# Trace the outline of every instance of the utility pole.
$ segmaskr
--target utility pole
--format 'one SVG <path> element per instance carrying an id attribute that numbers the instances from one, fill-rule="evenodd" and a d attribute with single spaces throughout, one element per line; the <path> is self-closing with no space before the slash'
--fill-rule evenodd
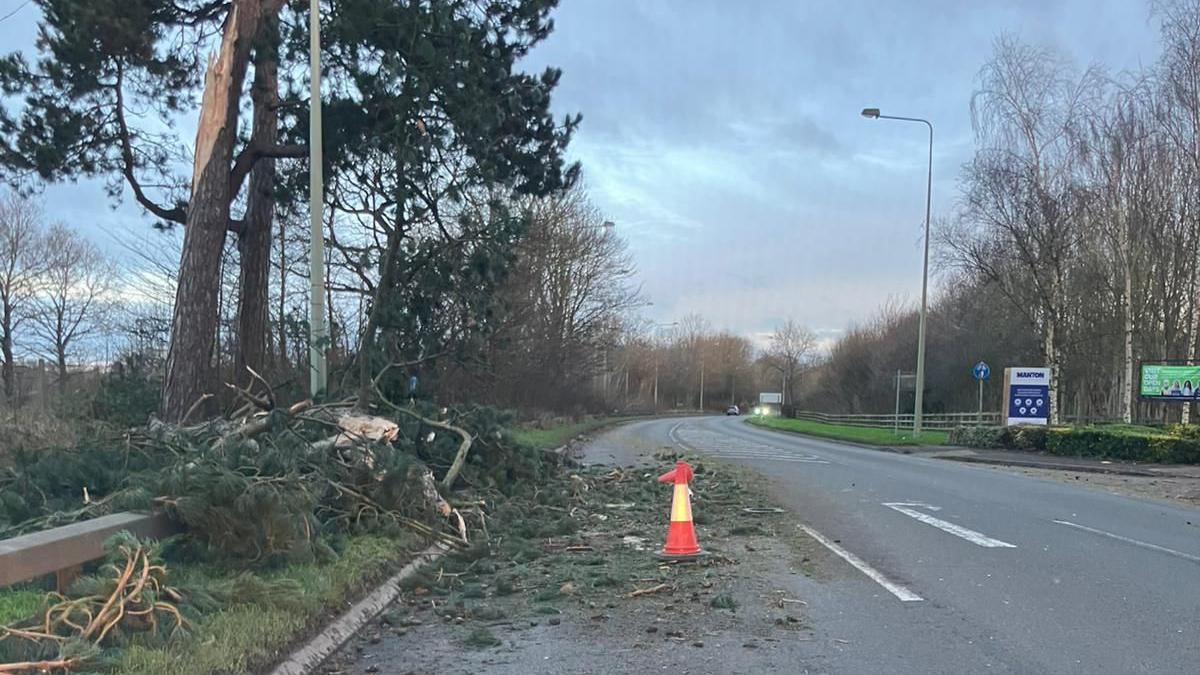
<path id="1" fill-rule="evenodd" d="M 699 407 L 699 408 L 702 413 L 704 409 L 704 388 L 705 372 L 703 359 L 701 360 L 700 377 Z"/>
<path id="2" fill-rule="evenodd" d="M 310 0 L 310 128 L 309 132 L 310 164 L 310 316 L 310 394 L 315 397 L 324 394 L 327 387 L 328 374 L 325 351 L 328 333 L 325 321 L 323 217 L 322 136 L 321 105 L 320 31 L 319 0 Z"/>

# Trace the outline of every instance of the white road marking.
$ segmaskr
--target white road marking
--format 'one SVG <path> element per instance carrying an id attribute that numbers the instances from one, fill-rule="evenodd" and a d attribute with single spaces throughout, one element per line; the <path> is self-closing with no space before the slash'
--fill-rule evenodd
<path id="1" fill-rule="evenodd" d="M 979 546 L 991 548 L 1017 548 L 1014 544 L 1009 543 L 989 537 L 978 532 L 934 517 L 913 508 L 914 504 L 902 503 L 883 503 L 882 505 L 902 513 L 919 521 L 937 528 L 966 540 Z"/>
<path id="2" fill-rule="evenodd" d="M 932 505 L 922 502 L 891 502 L 884 505 L 891 506 L 919 507 L 934 511 L 940 511 L 942 507 Z"/>
<path id="3" fill-rule="evenodd" d="M 1141 547 L 1157 551 L 1185 559 L 1194 562 L 1200 563 L 1200 556 L 1193 555 L 1158 545 L 1134 539 L 1113 533 L 1093 528 L 1068 521 L 1058 520 L 1052 520 L 1056 523 L 1128 543 Z"/>
<path id="4" fill-rule="evenodd" d="M 830 540 L 820 533 L 806 525 L 800 524 L 800 528 L 813 538 L 888 591 L 903 602 L 916 602 L 923 601 L 923 598 L 905 587 L 893 582 L 878 571 L 852 553 Z"/>
<path id="5" fill-rule="evenodd" d="M 685 450 L 692 450 L 679 440 L 676 436 L 676 432 L 682 424 L 682 422 L 677 422 L 669 431 L 669 436 L 672 441 L 681 448 Z"/>

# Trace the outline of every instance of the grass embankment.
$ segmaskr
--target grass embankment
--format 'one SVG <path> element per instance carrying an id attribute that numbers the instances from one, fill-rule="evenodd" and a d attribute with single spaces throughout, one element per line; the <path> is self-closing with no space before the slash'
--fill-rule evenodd
<path id="1" fill-rule="evenodd" d="M 161 647 L 132 646 L 122 652 L 118 672 L 131 675 L 172 673 L 178 675 L 201 675 L 217 672 L 255 672 L 275 662 L 290 645 L 314 629 L 357 597 L 366 587 L 383 579 L 411 557 L 410 547 L 420 547 L 415 538 L 403 534 L 396 538 L 368 535 L 352 538 L 336 561 L 326 564 L 298 564 L 261 574 L 265 581 L 294 581 L 297 591 L 292 594 L 259 598 L 198 617 L 188 633 L 179 635 Z M 176 583 L 199 586 L 221 578 L 228 573 L 214 566 L 175 566 Z"/>
<path id="2" fill-rule="evenodd" d="M 548 428 L 521 427 L 513 430 L 512 437 L 518 442 L 527 446 L 542 449 L 556 448 L 565 444 L 578 435 L 587 433 L 606 426 L 636 419 L 635 417 L 601 417 L 559 425 Z"/>
<path id="3" fill-rule="evenodd" d="M 858 427 L 832 424 L 808 420 L 756 416 L 748 418 L 749 423 L 766 428 L 819 437 L 873 445 L 890 446 L 942 445 L 947 443 L 948 431 L 923 431 L 918 437 L 914 437 L 911 431 L 901 431 L 898 435 L 889 429 Z"/>
<path id="4" fill-rule="evenodd" d="M 115 654 L 112 671 L 132 675 L 204 675 L 216 672 L 256 672 L 275 662 L 291 645 L 320 626 L 364 590 L 400 568 L 422 544 L 413 536 L 402 532 L 396 536 L 363 535 L 350 538 L 336 560 L 328 563 L 293 564 L 257 574 L 266 583 L 282 582 L 290 591 L 243 598 L 213 613 L 190 613 L 187 629 L 152 644 L 131 643 Z M 0 592 L 0 625 L 26 626 L 43 611 L 47 596 L 43 590 L 7 590 Z M 188 593 L 188 589 L 202 589 L 220 583 L 240 571 L 217 566 L 167 562 L 170 583 Z"/>

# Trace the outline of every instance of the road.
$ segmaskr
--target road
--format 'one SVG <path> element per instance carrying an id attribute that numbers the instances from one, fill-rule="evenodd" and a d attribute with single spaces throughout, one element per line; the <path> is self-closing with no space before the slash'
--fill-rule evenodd
<path id="1" fill-rule="evenodd" d="M 736 417 L 646 420 L 623 428 L 622 435 L 640 440 L 632 444 L 601 444 L 603 460 L 625 462 L 656 447 L 672 446 L 745 464 L 771 477 L 775 499 L 797 514 L 797 524 L 829 548 L 834 575 L 811 591 L 809 614 L 818 629 L 840 637 L 836 653 L 821 654 L 819 670 L 833 672 L 1200 673 L 1200 510 L 1133 499 L 1054 482 L 945 461 L 897 454 L 754 428 Z"/>

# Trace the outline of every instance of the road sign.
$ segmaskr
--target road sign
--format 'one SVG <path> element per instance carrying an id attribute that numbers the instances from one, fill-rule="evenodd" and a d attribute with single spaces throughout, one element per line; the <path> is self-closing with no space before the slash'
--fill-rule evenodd
<path id="1" fill-rule="evenodd" d="M 1007 425 L 1024 424 L 1047 425 L 1049 412 L 1049 402 L 1050 370 L 1046 368 L 1032 368 L 1018 367 L 1005 369 L 1005 419 Z"/>
<path id="2" fill-rule="evenodd" d="M 782 393 L 760 392 L 759 399 L 760 404 L 775 404 L 777 405 L 782 403 Z"/>
<path id="3" fill-rule="evenodd" d="M 987 380 L 990 375 L 990 368 L 986 362 L 980 361 L 973 367 L 972 372 L 973 377 L 978 380 Z"/>

